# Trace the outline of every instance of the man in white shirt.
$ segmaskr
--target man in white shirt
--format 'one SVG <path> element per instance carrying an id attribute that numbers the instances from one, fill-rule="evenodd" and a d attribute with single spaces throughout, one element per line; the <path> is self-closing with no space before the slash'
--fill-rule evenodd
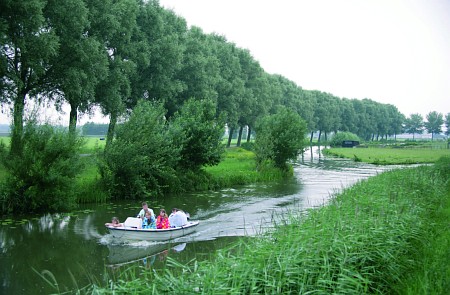
<path id="1" fill-rule="evenodd" d="M 174 208 L 173 207 L 172 212 L 169 217 L 169 223 L 171 227 L 180 227 L 187 224 L 188 222 L 187 215 L 182 211 L 176 208 Z"/>
<path id="2" fill-rule="evenodd" d="M 148 210 L 150 212 L 151 216 L 154 216 L 154 213 L 152 209 L 148 208 L 148 204 L 145 202 L 142 203 L 142 208 L 138 215 L 136 216 L 142 219 L 145 217 L 145 211 Z"/>

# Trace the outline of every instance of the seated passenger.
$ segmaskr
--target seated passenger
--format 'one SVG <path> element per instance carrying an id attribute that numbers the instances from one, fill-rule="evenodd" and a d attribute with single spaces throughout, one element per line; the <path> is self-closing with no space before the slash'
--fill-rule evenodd
<path id="1" fill-rule="evenodd" d="M 124 224 L 120 223 L 118 218 L 117 217 L 113 217 L 111 223 L 105 223 L 105 226 L 112 227 L 122 227 L 123 225 Z"/>
<path id="2" fill-rule="evenodd" d="M 154 216 L 148 211 L 146 211 L 145 216 L 144 220 L 143 218 L 142 228 L 145 229 L 156 229 L 156 225 Z"/>
<path id="3" fill-rule="evenodd" d="M 160 209 L 160 213 L 157 218 L 156 223 L 156 228 L 159 229 L 165 229 L 170 228 L 169 218 L 168 217 L 166 213 L 165 209 Z"/>
<path id="4" fill-rule="evenodd" d="M 169 222 L 171 227 L 180 227 L 187 224 L 188 223 L 187 216 L 183 211 L 173 207 L 171 215 L 169 217 Z"/>
<path id="5" fill-rule="evenodd" d="M 142 203 L 142 208 L 138 214 L 137 217 L 140 217 L 142 220 L 145 216 L 146 211 L 149 211 L 153 217 L 154 215 L 154 213 L 152 209 L 150 208 L 148 208 L 148 204 L 145 202 Z"/>

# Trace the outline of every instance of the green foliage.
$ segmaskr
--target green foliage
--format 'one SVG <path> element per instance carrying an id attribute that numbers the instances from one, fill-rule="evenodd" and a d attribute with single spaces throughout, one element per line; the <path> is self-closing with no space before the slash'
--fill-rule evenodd
<path id="1" fill-rule="evenodd" d="M 434 134 L 437 134 L 441 132 L 441 127 L 444 123 L 443 114 L 435 111 L 428 113 L 426 116 L 427 121 L 424 123 L 424 127 L 426 128 L 428 132 L 432 134 L 432 139 L 434 138 Z"/>
<path id="2" fill-rule="evenodd" d="M 242 143 L 240 147 L 246 150 L 250 151 L 254 151 L 255 149 L 254 142 L 246 142 Z"/>
<path id="3" fill-rule="evenodd" d="M 329 144 L 330 144 L 331 147 L 341 146 L 342 145 L 342 141 L 349 140 L 356 141 L 360 141 L 359 137 L 357 135 L 350 132 L 339 132 L 333 136 Z"/>
<path id="4" fill-rule="evenodd" d="M 221 141 L 224 131 L 224 122 L 216 120 L 216 106 L 214 102 L 210 100 L 197 100 L 191 99 L 186 101 L 180 111 L 175 114 L 171 128 L 175 133 L 175 141 L 181 148 L 179 165 L 182 169 L 197 171 L 203 166 L 212 166 L 216 165 L 220 162 L 222 153 L 224 152 L 224 146 Z"/>
<path id="5" fill-rule="evenodd" d="M 306 124 L 297 113 L 294 112 L 285 108 L 281 108 L 276 114 L 262 118 L 259 122 L 256 129 L 255 152 L 258 158 L 256 158 L 259 168 L 268 161 L 273 163 L 274 166 L 283 170 L 287 170 L 287 161 L 296 158 L 299 153 L 303 150 L 306 144 L 305 140 Z"/>
<path id="6" fill-rule="evenodd" d="M 63 131 L 53 129 L 50 125 L 37 126 L 32 122 L 25 126 L 23 141 L 23 151 L 22 156 L 8 155 L 3 147 L 2 161 L 8 172 L 1 201 L 1 212 L 23 212 L 68 210 L 75 205 L 75 184 L 74 179 L 81 170 L 79 158 L 79 150 L 83 143 L 81 138 Z"/>
<path id="7" fill-rule="evenodd" d="M 116 198 L 140 198 L 145 199 L 153 195 L 159 195 L 169 191 L 172 186 L 179 187 L 175 169 L 179 161 L 180 149 L 173 142 L 173 135 L 168 127 L 163 106 L 160 104 L 140 101 L 127 121 L 118 128 L 115 140 L 105 149 L 104 160 L 100 166 L 101 175 L 111 195 Z"/>

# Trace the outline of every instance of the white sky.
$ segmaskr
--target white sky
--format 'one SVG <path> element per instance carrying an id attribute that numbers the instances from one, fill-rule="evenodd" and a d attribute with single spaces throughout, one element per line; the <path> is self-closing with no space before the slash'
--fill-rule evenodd
<path id="1" fill-rule="evenodd" d="M 216 33 L 224 36 L 239 47 L 249 49 L 255 59 L 259 61 L 266 72 L 280 74 L 305 89 L 328 92 L 339 97 L 356 98 L 368 98 L 383 103 L 393 104 L 404 114 L 419 113 L 424 116 L 432 110 L 445 114 L 450 112 L 450 0 L 442 0 L 270 0 L 160 0 L 161 5 L 174 11 L 187 20 L 188 24 L 200 27 L 206 33 Z"/>
<path id="2" fill-rule="evenodd" d="M 202 28 L 205 33 L 216 33 L 224 36 L 239 47 L 249 49 L 254 58 L 259 61 L 266 72 L 280 74 L 293 81 L 304 89 L 328 92 L 339 97 L 356 98 L 368 98 L 383 103 L 393 104 L 404 114 L 419 113 L 424 116 L 433 110 L 445 114 L 450 112 L 450 0 L 263 0 L 159 0 L 162 6 L 172 9 L 180 16 L 186 19 L 189 26 L 194 25 Z M 80 125 L 87 121 L 108 122 L 106 119 L 84 117 L 79 120 Z M 60 122 L 66 125 L 68 121 L 68 112 L 59 118 Z M 9 121 L 4 114 L 0 114 L 0 124 Z M 53 110 L 47 110 L 52 117 Z"/>

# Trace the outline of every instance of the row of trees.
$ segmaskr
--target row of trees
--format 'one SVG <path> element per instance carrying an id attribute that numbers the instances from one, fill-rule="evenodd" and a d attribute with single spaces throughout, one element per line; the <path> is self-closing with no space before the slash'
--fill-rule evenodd
<path id="1" fill-rule="evenodd" d="M 78 114 L 90 112 L 94 106 L 99 106 L 104 114 L 110 117 L 107 140 L 107 146 L 111 143 L 118 120 L 134 108 L 139 99 L 162 102 L 170 118 L 190 98 L 215 100 L 217 106 L 216 116 L 222 115 L 232 132 L 239 129 L 241 135 L 244 125 L 254 129 L 256 119 L 273 113 L 279 104 L 296 112 L 306 121 L 309 132 L 319 131 L 320 135 L 340 131 L 350 131 L 366 139 L 401 133 L 405 118 L 394 105 L 378 103 L 369 99 L 342 99 L 325 92 L 305 90 L 283 76 L 267 74 L 248 51 L 215 34 L 205 34 L 197 27 L 188 28 L 184 19 L 161 7 L 157 1 L 117 0 L 5 0 L 0 3 L 0 80 L 1 102 L 11 106 L 13 121 L 11 151 L 20 154 L 22 149 L 23 124 L 25 105 L 30 98 L 60 108 L 64 102 L 70 106 L 69 130 L 75 132 Z"/>
<path id="2" fill-rule="evenodd" d="M 447 113 L 444 120 L 443 114 L 434 111 L 426 114 L 426 121 L 424 121 L 422 115 L 416 113 L 409 116 L 411 117 L 406 118 L 404 125 L 404 129 L 406 133 L 413 134 L 413 140 L 416 133 L 417 134 L 422 134 L 426 130 L 432 134 L 432 140 L 435 134 L 438 134 L 442 132 L 442 126 L 445 122 L 446 129 L 445 133 L 447 136 L 450 135 L 450 113 Z"/>

